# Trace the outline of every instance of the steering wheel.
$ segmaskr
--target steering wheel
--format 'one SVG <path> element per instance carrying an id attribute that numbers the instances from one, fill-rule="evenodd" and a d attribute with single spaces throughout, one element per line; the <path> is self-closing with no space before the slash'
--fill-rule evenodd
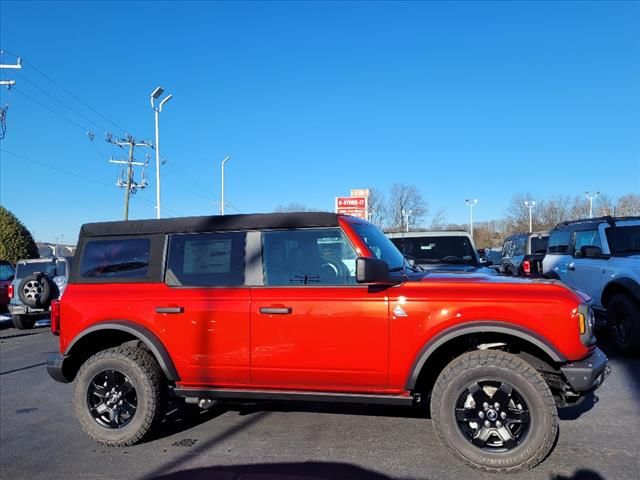
<path id="1" fill-rule="evenodd" d="M 341 261 L 337 259 L 332 258 L 328 259 L 325 259 L 321 266 L 322 270 L 328 272 L 336 277 L 344 278 L 349 276 L 349 271 L 345 264 Z"/>

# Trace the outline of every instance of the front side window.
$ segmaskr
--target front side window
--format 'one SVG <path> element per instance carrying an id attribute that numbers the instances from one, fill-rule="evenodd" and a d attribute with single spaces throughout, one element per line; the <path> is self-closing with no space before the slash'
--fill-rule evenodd
<path id="1" fill-rule="evenodd" d="M 166 277 L 166 281 L 169 285 L 176 286 L 211 287 L 228 287 L 244 285 L 245 255 L 245 242 L 246 234 L 242 232 L 223 232 L 219 233 L 185 234 L 170 235 Z"/>
<path id="2" fill-rule="evenodd" d="M 264 232 L 262 236 L 263 242 L 263 269 L 265 285 L 274 286 L 320 285 L 342 285 L 355 284 L 355 272 L 356 254 L 353 248 L 344 237 L 340 229 L 303 229 L 299 230 L 277 231 Z"/>
<path id="3" fill-rule="evenodd" d="M 151 241 L 147 238 L 130 238 L 128 239 L 89 240 L 85 245 L 80 266 L 80 276 L 84 278 L 100 278 L 109 279 L 116 278 L 129 279 L 146 277 L 148 272 Z"/>
<path id="4" fill-rule="evenodd" d="M 574 252 L 573 251 L 574 256 L 581 256 L 580 250 L 582 246 L 594 246 L 602 248 L 600 237 L 598 230 L 590 230 L 588 231 L 578 231 L 575 233 Z"/>

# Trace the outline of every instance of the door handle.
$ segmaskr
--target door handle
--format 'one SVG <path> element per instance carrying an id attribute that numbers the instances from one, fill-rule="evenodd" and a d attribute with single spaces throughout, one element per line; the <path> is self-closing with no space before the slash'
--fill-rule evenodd
<path id="1" fill-rule="evenodd" d="M 291 314 L 292 312 L 292 308 L 290 307 L 260 307 L 259 311 L 260 311 L 261 314 Z"/>
<path id="2" fill-rule="evenodd" d="M 575 271 L 576 270 L 575 265 L 575 263 L 571 262 L 573 263 L 568 264 L 567 269 L 571 271 Z"/>
<path id="3" fill-rule="evenodd" d="M 177 307 L 156 307 L 155 311 L 157 312 L 155 313 L 168 314 L 180 314 L 184 312 L 184 307 L 180 306 L 175 306 Z"/>

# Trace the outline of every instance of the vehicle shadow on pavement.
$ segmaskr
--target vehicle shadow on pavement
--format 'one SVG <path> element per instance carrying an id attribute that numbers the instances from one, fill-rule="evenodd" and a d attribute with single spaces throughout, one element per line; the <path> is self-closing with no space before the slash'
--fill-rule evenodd
<path id="1" fill-rule="evenodd" d="M 231 480 L 257 479 L 264 480 L 274 480 L 278 479 L 291 480 L 363 480 L 367 479 L 374 480 L 399 480 L 398 477 L 391 477 L 358 466 L 345 463 L 327 462 L 294 462 L 292 463 L 283 463 L 240 465 L 218 466 L 190 469 L 153 477 L 145 477 L 149 480 Z"/>
<path id="2" fill-rule="evenodd" d="M 615 361 L 615 365 L 612 365 L 612 369 L 616 369 L 623 368 L 627 380 L 627 384 L 633 387 L 636 398 L 640 399 L 640 357 L 629 357 L 623 356 L 616 352 L 614 347 L 610 342 L 606 332 L 601 332 L 598 336 L 598 346 L 607 356 L 611 361 Z"/>
<path id="3" fill-rule="evenodd" d="M 592 470 L 586 469 L 582 469 L 576 471 L 572 476 L 556 475 L 551 477 L 551 480 L 606 480 L 601 475 L 596 472 Z"/>
<path id="4" fill-rule="evenodd" d="M 252 403 L 235 403 L 231 402 L 227 403 L 227 409 L 237 411 L 241 415 L 247 415 L 259 412 L 298 412 L 321 413 L 353 415 L 386 417 L 417 418 L 429 418 L 427 406 L 411 407 L 363 404 L 336 403 L 322 403 L 298 401 L 263 401 Z"/>
<path id="5" fill-rule="evenodd" d="M 560 408 L 558 410 L 558 415 L 561 420 L 574 420 L 578 419 L 581 415 L 593 409 L 593 408 L 599 400 L 599 397 L 592 392 L 585 396 L 583 400 L 578 404 L 573 406 Z"/>
<path id="6" fill-rule="evenodd" d="M 193 428 L 203 423 L 205 423 L 229 411 L 224 405 L 217 405 L 212 408 L 204 410 L 194 405 L 187 405 L 179 399 L 172 399 L 169 403 L 165 415 L 161 420 L 153 435 L 148 438 L 145 443 L 151 441 L 170 436 Z"/>

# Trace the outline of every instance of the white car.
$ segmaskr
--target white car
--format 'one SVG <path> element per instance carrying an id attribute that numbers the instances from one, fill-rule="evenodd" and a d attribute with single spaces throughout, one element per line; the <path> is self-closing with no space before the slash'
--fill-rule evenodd
<path id="1" fill-rule="evenodd" d="M 615 346 L 622 354 L 640 356 L 640 217 L 601 217 L 562 223 L 558 225 L 551 231 L 547 253 L 543 261 L 543 272 L 546 277 L 559 279 L 570 286 L 588 293 L 593 299 L 593 307 L 606 315 L 607 323 Z"/>

